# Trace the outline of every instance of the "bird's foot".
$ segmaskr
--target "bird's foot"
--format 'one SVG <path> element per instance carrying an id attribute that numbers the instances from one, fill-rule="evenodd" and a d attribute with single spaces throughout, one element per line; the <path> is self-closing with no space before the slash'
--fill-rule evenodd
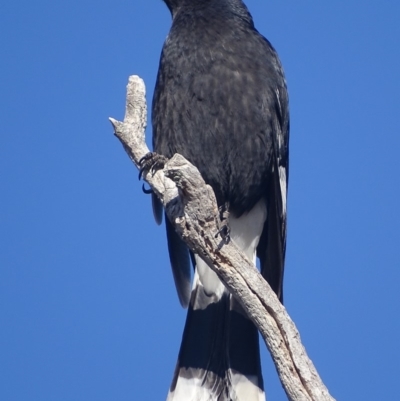
<path id="1" fill-rule="evenodd" d="M 149 152 L 139 160 L 139 164 L 140 168 L 139 173 L 139 180 L 142 178 L 143 172 L 147 170 L 148 171 L 152 173 L 154 175 L 156 171 L 162 169 L 165 165 L 168 159 L 165 157 L 157 153 L 153 152 Z"/>
<path id="2" fill-rule="evenodd" d="M 230 242 L 230 236 L 229 215 L 229 203 L 227 202 L 225 203 L 219 207 L 219 217 L 220 223 L 218 232 L 214 235 L 216 239 L 219 235 L 221 237 L 222 241 L 220 245 L 221 246 Z"/>

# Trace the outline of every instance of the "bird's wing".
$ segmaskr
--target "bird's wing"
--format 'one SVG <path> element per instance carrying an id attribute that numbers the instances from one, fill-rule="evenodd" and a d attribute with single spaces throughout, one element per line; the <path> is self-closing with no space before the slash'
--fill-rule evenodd
<path id="1" fill-rule="evenodd" d="M 153 215 L 157 225 L 161 225 L 162 221 L 163 212 L 163 208 L 162 204 L 156 195 L 153 192 L 152 197 L 152 201 Z"/>
<path id="2" fill-rule="evenodd" d="M 275 109 L 277 119 L 275 123 L 273 137 L 273 153 L 271 163 L 271 172 L 268 182 L 266 195 L 267 203 L 267 217 L 257 250 L 257 255 L 260 260 L 262 275 L 268 282 L 279 298 L 283 303 L 283 280 L 286 245 L 286 211 L 288 180 L 288 164 L 289 152 L 288 148 L 289 136 L 289 128 L 288 101 L 286 88 L 284 87 L 275 91 L 276 97 Z"/>
<path id="3" fill-rule="evenodd" d="M 176 232 L 166 215 L 165 219 L 168 247 L 170 260 L 175 284 L 177 291 L 179 300 L 182 306 L 186 308 L 189 302 L 191 289 L 191 277 L 189 252 L 188 248 Z M 157 224 L 161 224 L 163 209 L 161 203 L 153 193 L 152 197 L 153 213 Z"/>

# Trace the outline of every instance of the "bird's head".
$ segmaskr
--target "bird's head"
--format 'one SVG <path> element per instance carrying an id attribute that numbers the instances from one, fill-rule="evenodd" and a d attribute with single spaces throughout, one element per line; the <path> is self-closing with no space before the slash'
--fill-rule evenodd
<path id="1" fill-rule="evenodd" d="M 170 11 L 173 18 L 177 15 L 178 11 L 184 8 L 191 9 L 204 9 L 213 10 L 213 12 L 229 12 L 236 15 L 245 20 L 252 23 L 252 19 L 250 13 L 245 5 L 242 0 L 163 0 L 167 6 Z"/>

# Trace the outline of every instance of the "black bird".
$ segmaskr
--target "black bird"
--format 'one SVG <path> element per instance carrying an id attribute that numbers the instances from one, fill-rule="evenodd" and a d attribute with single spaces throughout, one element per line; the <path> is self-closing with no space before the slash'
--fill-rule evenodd
<path id="1" fill-rule="evenodd" d="M 261 272 L 281 301 L 286 241 L 286 209 L 288 174 L 289 115 L 286 82 L 280 61 L 274 48 L 256 29 L 249 11 L 241 0 L 164 0 L 172 15 L 172 25 L 162 51 L 152 107 L 153 145 L 154 151 L 168 158 L 179 152 L 198 168 L 206 182 L 211 185 L 216 195 L 218 204 L 229 213 L 230 237 L 254 263 L 260 258 Z M 166 218 L 166 228 L 170 260 L 180 302 L 189 308 L 175 373 L 168 397 L 168 401 L 259 401 L 265 398 L 261 370 L 257 330 L 211 269 L 196 255 L 192 255 Z M 162 217 L 162 208 L 156 197 L 152 197 L 155 219 L 160 224 Z M 190 258 L 196 267 L 192 287 L 190 283 Z"/>

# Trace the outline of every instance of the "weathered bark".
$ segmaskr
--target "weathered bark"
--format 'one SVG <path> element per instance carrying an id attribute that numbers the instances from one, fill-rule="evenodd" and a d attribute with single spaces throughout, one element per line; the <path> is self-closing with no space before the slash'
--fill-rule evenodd
<path id="1" fill-rule="evenodd" d="M 219 231 L 220 225 L 217 204 L 212 188 L 205 184 L 198 170 L 180 155 L 176 153 L 165 165 L 163 169 L 155 172 L 143 171 L 143 177 L 163 203 L 167 214 L 177 231 L 192 251 L 200 255 L 218 275 L 228 289 L 239 301 L 250 318 L 260 331 L 272 356 L 282 384 L 289 399 L 293 401 L 330 401 L 334 400 L 321 380 L 312 362 L 308 357 L 300 339 L 299 333 L 284 307 L 253 264 L 239 250 L 232 241 L 225 243 L 220 237 L 215 235 Z M 116 134 L 131 159 L 138 168 L 141 157 L 150 152 L 145 143 L 146 112 L 145 85 L 138 76 L 130 76 L 127 89 L 126 112 L 124 122 L 120 122 L 110 118 Z"/>

